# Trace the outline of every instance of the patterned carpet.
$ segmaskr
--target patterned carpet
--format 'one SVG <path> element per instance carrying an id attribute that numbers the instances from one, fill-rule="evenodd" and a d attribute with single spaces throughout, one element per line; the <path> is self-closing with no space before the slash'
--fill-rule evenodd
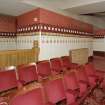
<path id="1" fill-rule="evenodd" d="M 94 90 L 92 95 L 87 97 L 82 105 L 105 105 L 105 91 L 104 90 L 100 88 L 97 88 Z M 105 58 L 101 57 L 99 57 L 95 56 L 93 62 L 96 69 L 100 70 L 105 71 Z"/>
<path id="2" fill-rule="evenodd" d="M 105 105 L 105 92 L 101 89 L 96 88 L 91 96 L 88 96 L 85 100 L 83 104 L 84 105 Z"/>

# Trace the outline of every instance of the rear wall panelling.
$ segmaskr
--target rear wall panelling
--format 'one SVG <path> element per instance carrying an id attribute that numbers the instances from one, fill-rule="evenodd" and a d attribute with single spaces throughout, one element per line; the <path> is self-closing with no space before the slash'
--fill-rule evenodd
<path id="1" fill-rule="evenodd" d="M 69 54 L 69 50 L 79 48 L 89 48 L 89 55 L 92 55 L 92 40 L 89 36 L 89 38 L 83 37 L 75 37 L 75 35 L 73 34 L 74 37 L 71 37 L 61 36 L 60 33 L 56 33 L 58 34 L 54 36 L 52 35 L 51 34 L 52 31 L 48 31 L 50 35 L 47 35 L 43 34 L 43 30 L 41 30 L 41 32 L 42 34 L 38 36 L 40 48 L 40 54 L 39 58 L 40 60 L 44 59 L 48 59 L 53 57 L 64 56 L 62 55 L 67 55 Z M 67 28 L 75 30 L 84 31 L 90 33 L 94 32 L 93 31 L 93 26 L 87 23 L 82 22 L 78 20 L 76 20 L 72 18 L 55 13 L 51 11 L 40 8 L 35 10 L 34 10 L 30 12 L 24 14 L 17 17 L 17 21 L 18 27 L 29 27 L 27 26 L 35 24 L 37 23 L 49 25 L 61 27 L 65 27 L 65 29 Z M 25 49 L 30 48 L 32 47 L 32 43 L 29 41 L 31 38 L 31 42 L 33 42 L 32 41 L 34 37 L 26 36 L 17 36 L 17 48 L 20 49 L 26 48 Z M 38 19 L 39 20 L 35 22 L 34 19 L 36 16 Z M 29 43 L 28 45 L 28 41 Z"/>
<path id="2" fill-rule="evenodd" d="M 58 35 L 60 36 L 50 36 L 42 35 L 41 39 L 40 48 L 40 54 L 39 59 L 42 60 L 49 59 L 54 57 L 58 57 L 62 56 L 69 55 L 69 51 L 72 49 L 87 48 L 89 48 L 89 56 L 91 56 L 93 52 L 92 49 L 92 45 L 93 41 L 92 43 L 93 39 L 92 38 L 88 38 L 72 37 L 65 37 Z"/>
<path id="3" fill-rule="evenodd" d="M 16 37 L 12 38 L 8 38 L 0 37 L 0 51 L 3 50 L 1 51 L 6 50 L 16 50 Z"/>
<path id="4" fill-rule="evenodd" d="M 105 51 L 105 38 L 94 38 L 93 45 L 93 50 L 96 51 Z"/>
<path id="5" fill-rule="evenodd" d="M 17 49 L 32 49 L 34 40 L 39 40 L 38 36 L 39 37 L 38 35 L 30 35 L 28 36 L 17 36 L 17 42 L 16 40 L 17 44 Z"/>

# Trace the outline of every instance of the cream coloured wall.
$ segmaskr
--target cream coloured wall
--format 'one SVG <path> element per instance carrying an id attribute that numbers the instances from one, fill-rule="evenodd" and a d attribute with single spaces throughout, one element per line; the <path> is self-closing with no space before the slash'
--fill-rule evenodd
<path id="1" fill-rule="evenodd" d="M 98 51 L 105 51 L 105 38 L 100 38 L 98 39 L 94 39 L 93 42 L 93 50 Z"/>
<path id="2" fill-rule="evenodd" d="M 6 50 L 10 50 L 23 49 L 31 49 L 33 46 L 33 42 L 34 40 L 38 40 L 39 36 L 37 35 L 32 35 L 30 36 L 19 36 L 12 38 L 0 38 L 0 51 Z"/>
<path id="3" fill-rule="evenodd" d="M 17 44 L 16 42 L 17 46 L 16 44 L 17 49 L 32 49 L 34 40 L 38 40 L 39 36 L 37 35 L 33 35 L 29 36 L 17 36 Z"/>
<path id="4" fill-rule="evenodd" d="M 40 44 L 40 52 L 39 59 L 42 60 L 49 59 L 54 57 L 58 57 L 62 56 L 69 55 L 69 51 L 72 49 L 85 48 L 89 48 L 89 55 L 91 56 L 93 52 L 92 44 L 93 42 L 92 43 L 93 39 L 91 38 L 85 38 L 81 37 L 83 38 L 77 37 L 72 37 L 56 36 L 50 36 L 42 35 Z"/>
<path id="5" fill-rule="evenodd" d="M 13 38 L 9 37 L 11 38 L 7 38 L 1 37 L 0 40 L 0 51 L 7 50 L 15 50 L 16 48 L 16 37 Z"/>

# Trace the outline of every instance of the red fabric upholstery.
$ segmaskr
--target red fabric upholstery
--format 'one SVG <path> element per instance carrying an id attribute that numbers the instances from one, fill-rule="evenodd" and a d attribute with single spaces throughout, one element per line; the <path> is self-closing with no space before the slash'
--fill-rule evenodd
<path id="1" fill-rule="evenodd" d="M 88 77 L 90 85 L 93 86 L 95 86 L 99 78 L 97 74 L 96 76 L 96 72 L 93 65 L 91 64 L 87 64 L 83 67 L 85 67 L 85 71 Z"/>
<path id="2" fill-rule="evenodd" d="M 76 102 L 72 102 L 74 103 L 68 104 L 69 105 L 80 105 Z"/>
<path id="3" fill-rule="evenodd" d="M 17 87 L 17 83 L 15 70 L 12 70 L 8 71 L 4 71 L 0 72 L 0 92 L 10 89 Z"/>
<path id="4" fill-rule="evenodd" d="M 44 87 L 45 93 L 48 99 L 48 101 L 55 104 L 66 99 L 67 101 L 67 105 L 71 105 L 71 103 L 75 103 L 75 98 L 74 94 L 70 91 L 65 91 L 63 84 L 62 79 L 55 79 L 57 80 L 48 81 L 48 82 L 44 84 Z"/>
<path id="5" fill-rule="evenodd" d="M 84 67 L 80 66 L 82 67 L 79 67 L 75 73 L 76 74 L 77 80 L 82 80 L 88 83 L 88 78 L 85 71 Z"/>
<path id="6" fill-rule="evenodd" d="M 87 76 L 84 69 L 81 67 L 79 68 L 78 69 L 76 73 L 75 71 L 76 76 L 80 89 L 80 96 L 83 96 L 87 91 L 88 93 L 87 89 L 88 91 L 88 85 L 89 85 Z"/>
<path id="7" fill-rule="evenodd" d="M 103 75 L 104 77 L 105 72 L 100 70 L 96 70 L 93 64 L 91 63 L 88 64 L 87 65 L 86 63 L 85 68 L 87 75 L 91 75 L 94 76 L 92 75 L 96 76 L 96 78 L 102 79 Z"/>
<path id="8" fill-rule="evenodd" d="M 78 66 L 78 64 L 74 63 L 72 63 L 69 57 L 70 56 L 63 56 L 62 58 L 61 56 L 62 62 L 63 67 L 69 70 L 70 69 L 76 69 Z"/>
<path id="9" fill-rule="evenodd" d="M 20 95 L 17 96 L 10 100 L 10 105 L 45 105 L 42 93 L 40 88 L 36 88 L 38 89 L 35 89 L 24 94 Z"/>
<path id="10" fill-rule="evenodd" d="M 91 64 L 86 64 L 85 66 L 85 70 L 87 74 L 88 75 L 95 75 L 95 69 L 93 65 L 94 64 L 89 63 Z"/>
<path id="11" fill-rule="evenodd" d="M 61 58 L 63 67 L 69 70 L 70 68 L 71 70 L 71 60 L 70 62 L 69 56 L 64 56 L 62 57 Z"/>
<path id="12" fill-rule="evenodd" d="M 64 77 L 64 81 L 67 91 L 68 89 L 75 90 L 79 88 L 77 80 L 74 72 L 69 73 L 71 74 L 65 74 Z"/>
<path id="13" fill-rule="evenodd" d="M 58 74 L 62 72 L 63 70 L 62 64 L 61 63 L 61 59 L 59 58 L 52 58 L 54 59 L 50 59 L 51 67 L 52 71 L 56 73 L 54 74 Z"/>
<path id="14" fill-rule="evenodd" d="M 19 80 L 24 84 L 37 80 L 38 80 L 38 77 L 36 71 L 36 66 L 34 65 L 26 65 L 28 66 L 23 66 L 18 69 L 18 72 Z"/>
<path id="15" fill-rule="evenodd" d="M 57 79 L 57 80 L 48 81 L 48 82 L 44 84 L 44 89 L 47 96 L 48 97 L 48 101 L 52 103 L 56 103 L 65 99 L 66 98 L 64 89 L 62 80 L 61 79 Z"/>
<path id="16" fill-rule="evenodd" d="M 36 66 L 37 66 L 37 71 L 39 76 L 43 78 L 47 76 L 51 75 L 51 70 L 49 61 L 40 61 L 42 62 L 38 62 Z"/>
<path id="17" fill-rule="evenodd" d="M 72 94 L 72 93 L 67 91 L 66 93 L 67 101 L 67 105 L 78 105 L 75 98 L 74 94 Z"/>
<path id="18" fill-rule="evenodd" d="M 79 86 L 74 72 L 69 73 L 71 74 L 65 74 L 64 77 L 64 82 L 66 90 L 69 92 L 71 91 L 73 93 L 76 99 L 79 95 Z"/>

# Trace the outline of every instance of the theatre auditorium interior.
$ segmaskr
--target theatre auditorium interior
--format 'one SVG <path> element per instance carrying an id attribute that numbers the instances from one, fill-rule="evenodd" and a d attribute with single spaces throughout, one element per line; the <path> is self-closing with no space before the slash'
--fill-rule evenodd
<path id="1" fill-rule="evenodd" d="M 105 105 L 105 0 L 0 0 L 0 105 Z"/>

